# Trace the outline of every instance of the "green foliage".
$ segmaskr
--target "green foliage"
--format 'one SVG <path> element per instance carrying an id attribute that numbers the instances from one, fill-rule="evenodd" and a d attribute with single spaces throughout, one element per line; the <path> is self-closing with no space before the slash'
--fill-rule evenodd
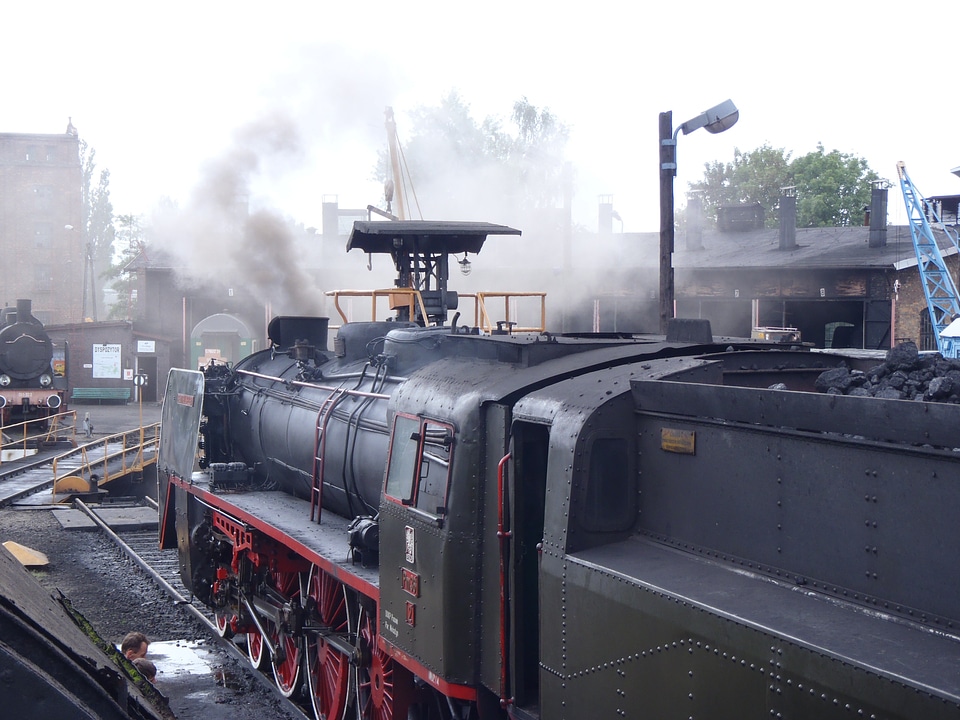
<path id="1" fill-rule="evenodd" d="M 107 168 L 96 174 L 95 150 L 84 141 L 80 140 L 81 167 L 82 231 L 84 242 L 88 244 L 92 254 L 94 270 L 94 287 L 98 287 L 95 279 L 104 277 L 112 262 L 115 229 L 113 223 L 113 210 L 110 198 L 109 182 L 110 174 Z M 97 298 L 99 301 L 103 294 L 98 292 Z"/>
<path id="2" fill-rule="evenodd" d="M 782 188 L 795 186 L 797 197 L 797 223 L 799 227 L 842 226 L 857 222 L 864 206 L 869 205 L 872 182 L 879 178 L 864 159 L 834 150 L 827 154 L 819 143 L 816 151 L 791 160 L 791 152 L 765 144 L 750 152 L 735 150 L 733 161 L 729 163 L 715 162 L 706 164 L 702 181 L 689 184 L 690 190 L 702 194 L 705 213 L 709 219 L 714 220 L 721 205 L 760 203 L 766 212 L 766 226 L 777 227 L 779 223 L 777 211 Z"/>
<path id="3" fill-rule="evenodd" d="M 817 150 L 794 160 L 790 167 L 797 190 L 798 227 L 828 226 L 846 226 L 860 223 L 864 207 L 870 205 L 872 183 L 880 178 L 871 168 L 864 159 L 834 150 L 826 154 L 823 145 L 818 143 Z"/>
<path id="4" fill-rule="evenodd" d="M 703 182 L 690 184 L 691 191 L 702 193 L 705 214 L 708 218 L 715 221 L 718 208 L 723 205 L 760 203 L 767 213 L 766 223 L 770 226 L 775 226 L 777 217 L 770 212 L 777 204 L 781 189 L 790 184 L 790 154 L 784 149 L 765 144 L 748 153 L 735 148 L 733 161 L 729 163 L 714 162 L 706 164 Z"/>
<path id="5" fill-rule="evenodd" d="M 116 301 L 110 310 L 109 319 L 132 320 L 135 315 L 137 281 L 136 274 L 129 271 L 128 266 L 144 249 L 145 235 L 141 217 L 132 215 L 121 215 L 116 218 L 116 232 L 115 237 L 116 251 L 113 262 L 105 273 L 105 277 L 111 281 L 109 286 L 117 292 Z"/>

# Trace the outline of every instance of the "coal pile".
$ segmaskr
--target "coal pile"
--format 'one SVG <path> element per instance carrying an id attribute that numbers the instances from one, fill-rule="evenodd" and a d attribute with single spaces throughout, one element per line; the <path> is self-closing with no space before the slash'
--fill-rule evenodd
<path id="1" fill-rule="evenodd" d="M 906 342 L 888 350 L 884 362 L 866 371 L 854 370 L 844 366 L 825 371 L 816 379 L 816 390 L 826 393 L 894 399 L 930 401 L 960 404 L 960 360 L 945 359 L 939 354 L 920 355 L 916 343 Z"/>

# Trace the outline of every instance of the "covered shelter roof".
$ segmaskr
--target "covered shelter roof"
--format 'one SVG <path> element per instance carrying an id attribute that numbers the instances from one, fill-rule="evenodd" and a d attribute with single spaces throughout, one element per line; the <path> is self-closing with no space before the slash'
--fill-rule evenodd
<path id="1" fill-rule="evenodd" d="M 370 254 L 393 254 L 399 250 L 430 254 L 457 254 L 467 252 L 475 254 L 479 252 L 488 235 L 520 235 L 521 231 L 507 226 L 483 222 L 445 221 L 356 221 L 348 240 L 347 250 L 358 249 Z"/>

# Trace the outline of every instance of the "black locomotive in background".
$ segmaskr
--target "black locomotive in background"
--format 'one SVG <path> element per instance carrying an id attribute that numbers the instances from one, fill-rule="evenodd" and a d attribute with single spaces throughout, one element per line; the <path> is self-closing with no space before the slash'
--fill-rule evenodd
<path id="1" fill-rule="evenodd" d="M 47 417 L 59 412 L 64 403 L 67 384 L 65 369 L 68 365 L 66 355 L 66 346 L 61 349 L 64 371 L 56 372 L 53 364 L 55 350 L 54 345 L 41 322 L 33 316 L 31 299 L 18 299 L 15 307 L 0 308 L 0 406 L 3 416 L 4 424 Z"/>
<path id="2" fill-rule="evenodd" d="M 179 549 L 183 582 L 216 611 L 222 633 L 246 633 L 251 663 L 271 669 L 284 694 L 309 696 L 317 718 L 926 718 L 960 717 L 960 522 L 960 406 L 816 393 L 813 384 L 825 370 L 859 361 L 795 346 L 713 338 L 702 323 L 676 325 L 678 337 L 481 334 L 473 328 L 436 324 L 458 300 L 446 287 L 447 255 L 479 251 L 487 235 L 516 231 L 482 223 L 356 223 L 348 247 L 393 255 L 401 287 L 417 287 L 425 301 L 393 322 L 345 323 L 328 351 L 326 319 L 276 318 L 269 328 L 272 347 L 229 367 L 171 371 L 164 402 L 160 462 L 160 542 Z"/>

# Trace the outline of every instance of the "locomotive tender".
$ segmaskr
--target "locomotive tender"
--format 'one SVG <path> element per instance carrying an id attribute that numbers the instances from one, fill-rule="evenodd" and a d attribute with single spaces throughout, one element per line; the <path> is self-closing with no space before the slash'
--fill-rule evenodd
<path id="1" fill-rule="evenodd" d="M 0 312 L 0 411 L 4 416 L 4 420 L 44 418 L 56 413 L 63 403 L 66 384 L 64 377 L 56 375 L 52 363 L 54 350 L 53 344 L 42 323 L 32 315 L 32 302 L 28 299 L 18 299 L 15 308 L 3 308 Z"/>
<path id="2" fill-rule="evenodd" d="M 437 325 L 457 300 L 446 288 L 446 256 L 480 249 L 487 235 L 517 232 L 485 223 L 356 223 L 349 246 L 393 255 L 403 284 L 423 290 L 421 310 L 395 321 L 344 324 L 327 352 L 325 319 L 277 318 L 270 324 L 271 347 L 229 367 L 171 371 L 164 404 L 160 457 L 160 542 L 180 550 L 182 580 L 215 611 L 222 633 L 246 632 L 251 663 L 271 666 L 279 688 L 293 696 L 303 684 L 318 718 L 849 718 L 960 718 L 960 569 L 952 553 L 960 544 L 959 406 L 813 393 L 818 374 L 854 359 L 793 346 L 715 339 L 679 324 L 686 341 L 660 337 L 480 334 L 471 328 Z"/>

